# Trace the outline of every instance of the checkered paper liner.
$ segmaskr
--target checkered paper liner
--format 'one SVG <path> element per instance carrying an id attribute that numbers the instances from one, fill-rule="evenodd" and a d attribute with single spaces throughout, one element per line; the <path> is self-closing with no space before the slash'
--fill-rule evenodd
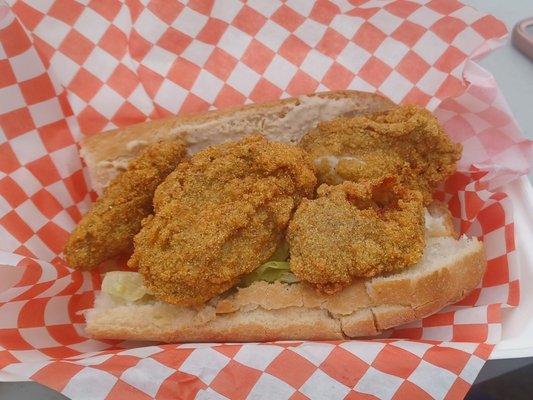
<path id="1" fill-rule="evenodd" d="M 507 31 L 499 21 L 454 1 L 247 1 L 192 1 L 187 4 L 169 1 L 87 1 L 85 6 L 72 0 L 40 1 L 10 1 L 10 10 L 0 7 L 0 265 L 0 380 L 31 380 L 43 383 L 73 399 L 164 398 L 373 398 L 388 399 L 462 398 L 500 337 L 500 308 L 518 305 L 519 292 L 512 211 L 509 197 L 494 189 L 526 172 L 532 144 L 523 139 L 493 78 L 472 61 L 498 46 Z M 368 341 L 308 342 L 245 344 L 161 345 L 88 339 L 83 330 L 83 310 L 91 307 L 102 278 L 98 273 L 71 271 L 58 256 L 68 235 L 94 198 L 75 144 L 82 135 L 176 113 L 188 113 L 336 88 L 379 91 L 397 102 L 415 102 L 435 111 L 451 136 L 465 147 L 459 170 L 436 195 L 448 203 L 460 231 L 479 237 L 486 243 L 488 268 L 481 286 L 461 302 L 423 320 L 394 330 L 387 339 Z"/>

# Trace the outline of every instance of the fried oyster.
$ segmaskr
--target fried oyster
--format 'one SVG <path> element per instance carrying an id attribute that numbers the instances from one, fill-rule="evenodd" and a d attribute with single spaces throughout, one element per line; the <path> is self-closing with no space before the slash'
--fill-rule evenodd
<path id="1" fill-rule="evenodd" d="M 290 249 L 290 266 L 292 271 L 298 278 L 314 285 L 320 290 L 331 294 L 347 286 L 355 279 L 374 276 L 403 269 L 416 263 L 421 259 L 425 245 L 424 228 L 424 206 L 420 192 L 408 189 L 395 182 L 395 178 L 385 178 L 379 180 L 356 183 L 348 181 L 335 186 L 320 185 L 317 199 L 305 199 L 297 209 L 288 229 L 288 238 Z"/>
<path id="2" fill-rule="evenodd" d="M 306 154 L 298 147 L 276 142 L 270 142 L 258 135 L 251 135 L 240 141 L 213 146 L 196 154 L 187 162 L 181 164 L 158 188 L 154 197 L 155 213 L 144 221 L 142 230 L 135 238 L 135 251 L 128 264 L 143 275 L 145 284 L 158 299 L 171 303 L 186 306 L 201 304 L 234 286 L 242 276 L 258 267 L 270 257 L 283 240 L 288 223 L 301 199 L 312 195 L 317 184 L 311 163 Z"/>

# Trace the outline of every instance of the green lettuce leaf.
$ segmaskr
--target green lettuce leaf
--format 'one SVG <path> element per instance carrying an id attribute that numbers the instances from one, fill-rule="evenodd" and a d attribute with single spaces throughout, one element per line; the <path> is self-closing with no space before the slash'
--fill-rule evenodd
<path id="1" fill-rule="evenodd" d="M 102 284 L 101 290 L 106 293 L 114 297 L 125 301 L 132 302 L 140 300 L 150 294 L 148 290 L 144 285 L 140 274 L 136 272 L 120 271 L 112 271 L 105 274 Z"/>
<path id="2" fill-rule="evenodd" d="M 268 261 L 257 268 L 243 278 L 238 286 L 245 287 L 249 286 L 256 281 L 264 281 L 272 283 L 276 281 L 279 281 L 290 284 L 299 282 L 299 280 L 290 270 L 289 261 Z"/>

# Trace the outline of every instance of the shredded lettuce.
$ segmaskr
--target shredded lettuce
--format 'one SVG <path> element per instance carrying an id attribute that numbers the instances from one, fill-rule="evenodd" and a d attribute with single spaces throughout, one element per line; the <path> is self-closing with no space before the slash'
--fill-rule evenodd
<path id="1" fill-rule="evenodd" d="M 289 247 L 288 242 L 283 241 L 276 250 L 269 260 L 248 274 L 243 277 L 238 286 L 241 287 L 245 287 L 249 286 L 256 281 L 264 281 L 272 283 L 278 281 L 290 284 L 299 282 L 299 280 L 290 270 L 290 266 L 288 261 L 289 255 Z"/>
<path id="2" fill-rule="evenodd" d="M 290 284 L 299 282 L 299 280 L 290 270 L 289 261 L 270 261 L 263 264 L 244 277 L 239 284 L 240 287 L 245 287 L 250 286 L 253 282 L 258 281 L 274 282 L 277 281 Z"/>
<path id="3" fill-rule="evenodd" d="M 268 261 L 255 269 L 247 275 L 245 275 L 237 286 L 241 287 L 245 287 L 249 286 L 256 281 L 263 281 L 272 283 L 278 281 L 285 283 L 296 283 L 300 281 L 291 271 L 288 260 L 289 256 L 289 243 L 283 241 L 272 255 Z"/>
<path id="4" fill-rule="evenodd" d="M 258 281 L 274 282 L 277 281 L 290 284 L 299 282 L 299 280 L 290 270 L 289 262 L 287 260 L 289 256 L 289 247 L 287 242 L 283 242 L 276 250 L 269 260 L 248 274 L 243 277 L 238 286 L 243 287 L 250 286 L 253 282 Z M 107 272 L 102 283 L 102 291 L 116 298 L 129 302 L 143 301 L 152 297 L 150 292 L 143 284 L 142 276 L 138 272 L 120 271 Z"/>
<path id="5" fill-rule="evenodd" d="M 106 273 L 102 283 L 102 291 L 114 297 L 130 302 L 137 301 L 141 299 L 149 293 L 148 289 L 144 286 L 141 275 L 137 272 L 119 271 L 113 271 Z"/>

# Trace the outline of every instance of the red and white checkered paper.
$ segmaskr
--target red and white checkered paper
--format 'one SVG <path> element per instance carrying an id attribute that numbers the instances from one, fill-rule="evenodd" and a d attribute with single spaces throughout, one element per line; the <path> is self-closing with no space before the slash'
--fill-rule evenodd
<path id="1" fill-rule="evenodd" d="M 163 0 L 93 0 L 80 3 L 70 0 L 10 1 L 11 10 L 0 7 L 0 251 L 0 337 L 0 380 L 35 380 L 73 399 L 166 398 L 287 398 L 296 399 L 363 398 L 396 399 L 463 398 L 500 336 L 500 308 L 518 305 L 519 292 L 512 210 L 508 197 L 494 189 L 526 172 L 532 144 L 523 139 L 492 77 L 472 60 L 497 47 L 507 31 L 501 22 L 452 0 L 375 1 L 355 0 L 279 1 L 193 0 L 187 4 Z M 481 286 L 463 301 L 421 321 L 394 330 L 387 340 L 250 344 L 159 345 L 87 339 L 81 311 L 91 307 L 102 278 L 96 272 L 71 271 L 59 256 L 66 238 L 94 198 L 75 144 L 83 135 L 177 113 L 186 113 L 333 89 L 355 89 L 381 92 L 397 102 L 415 102 L 435 111 L 451 136 L 465 146 L 459 172 L 447 182 L 436 196 L 448 202 L 461 232 L 480 237 L 486 244 L 488 268 Z"/>

